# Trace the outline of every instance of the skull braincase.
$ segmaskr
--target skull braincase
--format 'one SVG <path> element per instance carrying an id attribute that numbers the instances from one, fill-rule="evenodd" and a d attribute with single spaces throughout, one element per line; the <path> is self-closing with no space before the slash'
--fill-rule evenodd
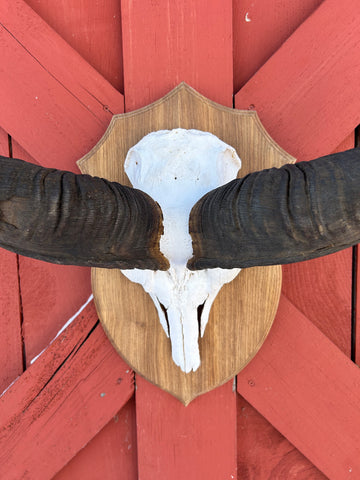
<path id="1" fill-rule="evenodd" d="M 235 278 L 241 269 L 232 269 L 226 270 L 218 268 L 195 271 L 190 271 L 186 266 L 187 262 L 192 256 L 192 243 L 188 225 L 189 216 L 192 206 L 207 192 L 236 178 L 241 162 L 235 150 L 210 133 L 193 130 L 176 129 L 153 132 L 144 137 L 141 141 L 129 150 L 125 162 L 125 170 L 133 186 L 145 192 L 158 202 L 163 212 L 164 232 L 160 240 L 160 251 L 169 259 L 170 267 L 167 271 L 133 270 L 122 270 L 123 274 L 132 281 L 141 284 L 151 297 L 157 309 L 161 324 L 171 341 L 173 361 L 186 373 L 196 370 L 200 365 L 200 357 L 198 340 L 200 327 L 201 336 L 203 336 L 212 304 L 221 287 Z"/>

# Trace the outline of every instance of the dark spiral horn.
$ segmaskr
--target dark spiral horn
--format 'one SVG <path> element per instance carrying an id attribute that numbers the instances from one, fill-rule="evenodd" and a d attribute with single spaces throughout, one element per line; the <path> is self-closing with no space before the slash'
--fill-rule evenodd
<path id="1" fill-rule="evenodd" d="M 53 169 L 45 168 L 16 159 L 0 157 L 0 246 L 8 250 L 27 256 L 53 263 L 97 267 L 129 269 L 134 268 L 164 270 L 168 269 L 168 262 L 159 249 L 159 240 L 162 233 L 162 215 L 160 207 L 147 195 L 141 191 L 99 178 Z"/>
<path id="2" fill-rule="evenodd" d="M 193 241 L 193 257 L 187 265 L 192 270 L 217 267 L 226 268 L 260 266 L 291 263 L 315 258 L 335 252 L 360 242 L 360 149 L 356 148 L 345 152 L 334 154 L 311 161 L 255 172 L 229 183 L 210 192 L 197 202 L 191 211 L 189 228 Z"/>

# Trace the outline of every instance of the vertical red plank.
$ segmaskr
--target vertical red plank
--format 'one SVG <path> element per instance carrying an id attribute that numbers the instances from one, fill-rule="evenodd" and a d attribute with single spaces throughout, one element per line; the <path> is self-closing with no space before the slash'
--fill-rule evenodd
<path id="1" fill-rule="evenodd" d="M 17 255 L 4 250 L 0 248 L 0 393 L 8 387 L 15 378 L 21 374 L 23 370 L 22 351 L 21 318 L 18 273 Z M 0 155 L 9 156 L 9 146 L 7 133 L 0 129 Z"/>
<path id="2" fill-rule="evenodd" d="M 87 299 L 90 293 L 90 284 L 89 269 L 63 266 L 49 264 L 24 257 L 20 257 L 21 294 L 24 318 L 23 327 L 26 360 L 27 364 L 45 347 L 63 325 Z M 122 56 L 120 10 L 120 2 L 116 0 L 104 0 L 92 3 L 75 0 L 60 0 L 56 3 L 46 0 L 28 0 L 27 3 L 47 22 L 75 49 L 108 80 L 118 89 L 122 89 Z M 137 479 L 135 412 L 134 402 L 130 402 L 109 425 L 102 430 L 57 476 L 61 480 L 79 478 L 116 480 L 121 472 L 127 480 Z M 13 156 L 36 162 L 14 141 Z M 59 165 L 59 168 L 69 168 L 68 165 Z"/>
<path id="3" fill-rule="evenodd" d="M 230 0 L 190 1 L 176 2 L 165 0 L 134 2 L 128 0 L 122 2 L 122 24 L 124 48 L 124 83 L 125 103 L 127 111 L 144 106 L 161 97 L 180 82 L 185 81 L 211 99 L 228 106 L 232 106 L 232 6 Z M 236 397 L 230 383 L 194 400 L 188 407 L 184 407 L 179 401 L 137 376 L 136 411 L 137 421 L 139 478 L 146 480 L 155 479 L 190 480 L 201 479 L 214 480 L 236 478 Z"/>
<path id="4" fill-rule="evenodd" d="M 231 382 L 194 400 L 186 407 L 173 397 L 144 380 L 139 381 L 137 376 L 137 385 L 136 402 L 139 478 L 146 480 L 156 479 L 161 480 L 195 480 L 204 479 L 209 480 L 230 479 L 236 479 L 236 419 L 235 396 Z"/>
<path id="5" fill-rule="evenodd" d="M 137 3 L 127 0 L 122 2 L 122 10 L 124 62 L 124 85 L 126 110 L 130 111 L 150 103 L 166 94 L 183 80 L 207 97 L 223 105 L 232 106 L 233 81 L 232 60 L 232 10 L 231 1 L 199 0 L 195 2 L 191 0 L 174 1 L 170 0 L 145 0 Z"/>
<path id="6" fill-rule="evenodd" d="M 342 348 L 348 352 L 350 345 L 349 341 L 350 325 L 351 255 L 349 250 L 329 257 L 284 267 L 283 272 L 283 289 L 291 299 L 316 325 Z M 320 4 L 322 0 L 296 0 L 292 2 L 284 2 L 280 0 L 271 0 L 265 3 L 246 0 L 242 2 L 234 2 L 234 76 L 235 92 L 245 84 L 250 78 L 296 29 Z M 321 480 L 326 477 L 243 398 L 238 396 L 238 477 L 244 480 L 264 480 L 279 478 L 306 480 Z M 326 301 L 318 302 L 313 298 L 326 298 Z M 349 142 L 343 145 L 343 149 L 352 147 Z"/>

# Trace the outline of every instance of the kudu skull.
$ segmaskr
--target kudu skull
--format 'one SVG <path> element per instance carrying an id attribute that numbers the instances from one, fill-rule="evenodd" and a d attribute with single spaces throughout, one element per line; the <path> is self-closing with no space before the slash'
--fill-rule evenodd
<path id="1" fill-rule="evenodd" d="M 129 151 L 125 161 L 125 170 L 133 186 L 145 192 L 158 202 L 162 210 L 164 231 L 160 241 L 160 250 L 169 261 L 170 267 L 167 271 L 137 270 L 122 270 L 127 278 L 142 285 L 145 291 L 149 293 L 156 307 L 161 324 L 171 340 L 173 361 L 185 372 L 195 371 L 200 365 L 200 357 L 198 341 L 199 331 L 203 337 L 212 304 L 222 285 L 233 280 L 240 270 L 236 268 L 225 270 L 218 268 L 190 271 L 187 267 L 187 262 L 192 256 L 192 241 L 189 232 L 189 215 L 194 204 L 206 193 L 236 178 L 241 162 L 235 150 L 212 134 L 194 130 L 175 129 L 153 132 L 145 137 Z"/>

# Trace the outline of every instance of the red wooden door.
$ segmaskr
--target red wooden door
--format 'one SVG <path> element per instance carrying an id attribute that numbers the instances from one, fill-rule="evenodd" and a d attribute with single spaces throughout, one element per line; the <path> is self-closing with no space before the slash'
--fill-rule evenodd
<path id="1" fill-rule="evenodd" d="M 284 267 L 283 294 L 273 329 L 256 358 L 233 381 L 195 400 L 187 407 L 136 376 L 117 355 L 105 337 L 91 303 L 88 269 L 54 266 L 0 251 L 0 366 L 1 440 L 0 471 L 4 479 L 201 479 L 331 479 L 360 478 L 360 376 L 357 368 L 349 359 L 357 335 L 351 321 L 356 307 L 356 260 L 351 249 L 322 259 Z M 223 105 L 256 109 L 269 133 L 282 147 L 302 161 L 353 146 L 360 115 L 359 6 L 357 1 L 315 0 L 280 1 L 183 0 L 176 2 L 161 0 L 79 2 L 75 0 L 2 0 L 0 7 L 0 153 L 38 162 L 44 165 L 76 170 L 75 161 L 88 151 L 102 135 L 113 113 L 133 110 L 158 99 L 182 80 Z M 70 319 L 68 327 L 55 336 Z"/>

